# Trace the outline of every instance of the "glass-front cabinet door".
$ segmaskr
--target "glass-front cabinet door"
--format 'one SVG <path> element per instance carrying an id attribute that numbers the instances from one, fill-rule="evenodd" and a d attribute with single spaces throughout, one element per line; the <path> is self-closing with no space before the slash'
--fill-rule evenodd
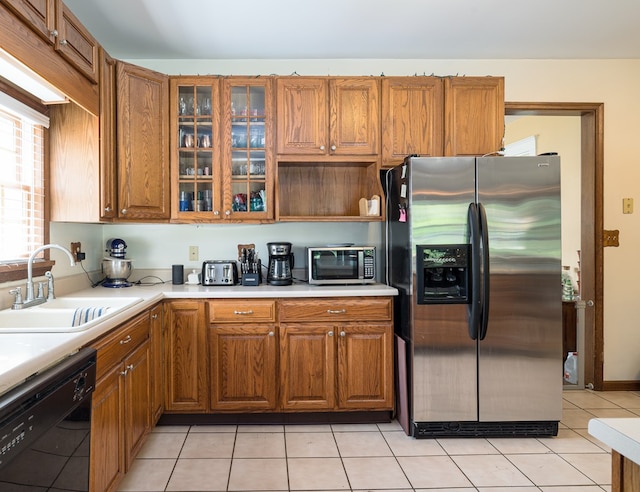
<path id="1" fill-rule="evenodd" d="M 223 190 L 224 200 L 223 206 L 225 219 L 236 220 L 272 220 L 274 216 L 272 158 L 273 121 L 272 79 L 267 77 L 250 79 L 229 77 L 223 81 L 222 98 L 222 133 L 223 137 L 222 164 L 225 177 Z"/>
<path id="2" fill-rule="evenodd" d="M 198 77 L 177 77 L 170 80 L 172 171 L 172 219 L 177 222 L 210 221 L 220 219 L 222 202 L 221 189 L 222 178 L 220 166 L 219 113 L 219 82 L 218 78 Z"/>

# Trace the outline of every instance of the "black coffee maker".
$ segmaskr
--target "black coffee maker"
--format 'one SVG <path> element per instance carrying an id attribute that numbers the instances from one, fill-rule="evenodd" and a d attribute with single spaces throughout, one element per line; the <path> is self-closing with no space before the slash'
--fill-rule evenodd
<path id="1" fill-rule="evenodd" d="M 293 281 L 292 275 L 292 271 L 294 264 L 294 257 L 291 251 L 292 244 L 288 242 L 269 242 L 267 246 L 269 257 L 268 271 L 267 278 L 267 283 L 271 285 L 280 286 L 291 285 Z"/>

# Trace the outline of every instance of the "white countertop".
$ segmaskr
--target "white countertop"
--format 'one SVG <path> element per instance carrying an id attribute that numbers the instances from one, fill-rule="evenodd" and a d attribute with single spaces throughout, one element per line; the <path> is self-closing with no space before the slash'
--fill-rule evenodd
<path id="1" fill-rule="evenodd" d="M 598 418 L 589 420 L 588 427 L 588 433 L 595 437 L 619 453 L 637 464 L 640 464 L 640 418 Z"/>
<path id="2" fill-rule="evenodd" d="M 134 286 L 127 288 L 111 288 L 99 287 L 86 289 L 69 294 L 64 297 L 140 297 L 142 301 L 124 310 L 87 330 L 73 333 L 0 333 L 0 394 L 22 382 L 30 376 L 51 366 L 132 317 L 164 299 L 178 299 L 182 298 L 201 299 L 231 298 L 348 297 L 394 296 L 398 294 L 396 289 L 383 284 L 336 286 L 312 286 L 298 282 L 289 286 L 272 286 L 264 284 L 257 286 L 223 286 L 175 285 L 165 283 L 146 286 Z"/>

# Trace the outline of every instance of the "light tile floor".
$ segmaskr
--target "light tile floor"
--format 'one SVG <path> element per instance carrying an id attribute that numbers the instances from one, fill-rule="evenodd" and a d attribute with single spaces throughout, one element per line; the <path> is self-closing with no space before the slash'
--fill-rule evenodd
<path id="1" fill-rule="evenodd" d="M 611 490 L 611 466 L 610 449 L 587 433 L 588 420 L 595 417 L 640 417 L 640 392 L 600 392 L 569 390 L 563 393 L 563 415 L 558 436 L 551 438 L 414 439 L 405 435 L 398 423 L 350 425 L 267 425 L 159 426 L 154 430 L 118 489 L 122 492 L 199 491 L 329 491 L 370 490 L 383 491 L 400 490 L 463 492 L 477 491 L 484 492 L 590 492 Z"/>

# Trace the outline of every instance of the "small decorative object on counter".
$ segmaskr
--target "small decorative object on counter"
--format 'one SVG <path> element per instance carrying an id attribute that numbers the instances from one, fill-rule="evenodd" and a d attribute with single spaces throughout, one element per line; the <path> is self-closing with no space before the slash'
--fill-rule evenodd
<path id="1" fill-rule="evenodd" d="M 200 284 L 200 274 L 197 269 L 193 269 L 191 273 L 188 276 L 187 280 L 187 284 L 196 285 Z"/>
<path id="2" fill-rule="evenodd" d="M 574 294 L 573 283 L 569 271 L 570 266 L 563 266 L 562 277 L 562 301 L 574 301 Z"/>
<path id="3" fill-rule="evenodd" d="M 180 285 L 184 283 L 184 269 L 183 265 L 177 264 L 173 265 L 172 266 L 172 284 L 176 285 Z"/>

